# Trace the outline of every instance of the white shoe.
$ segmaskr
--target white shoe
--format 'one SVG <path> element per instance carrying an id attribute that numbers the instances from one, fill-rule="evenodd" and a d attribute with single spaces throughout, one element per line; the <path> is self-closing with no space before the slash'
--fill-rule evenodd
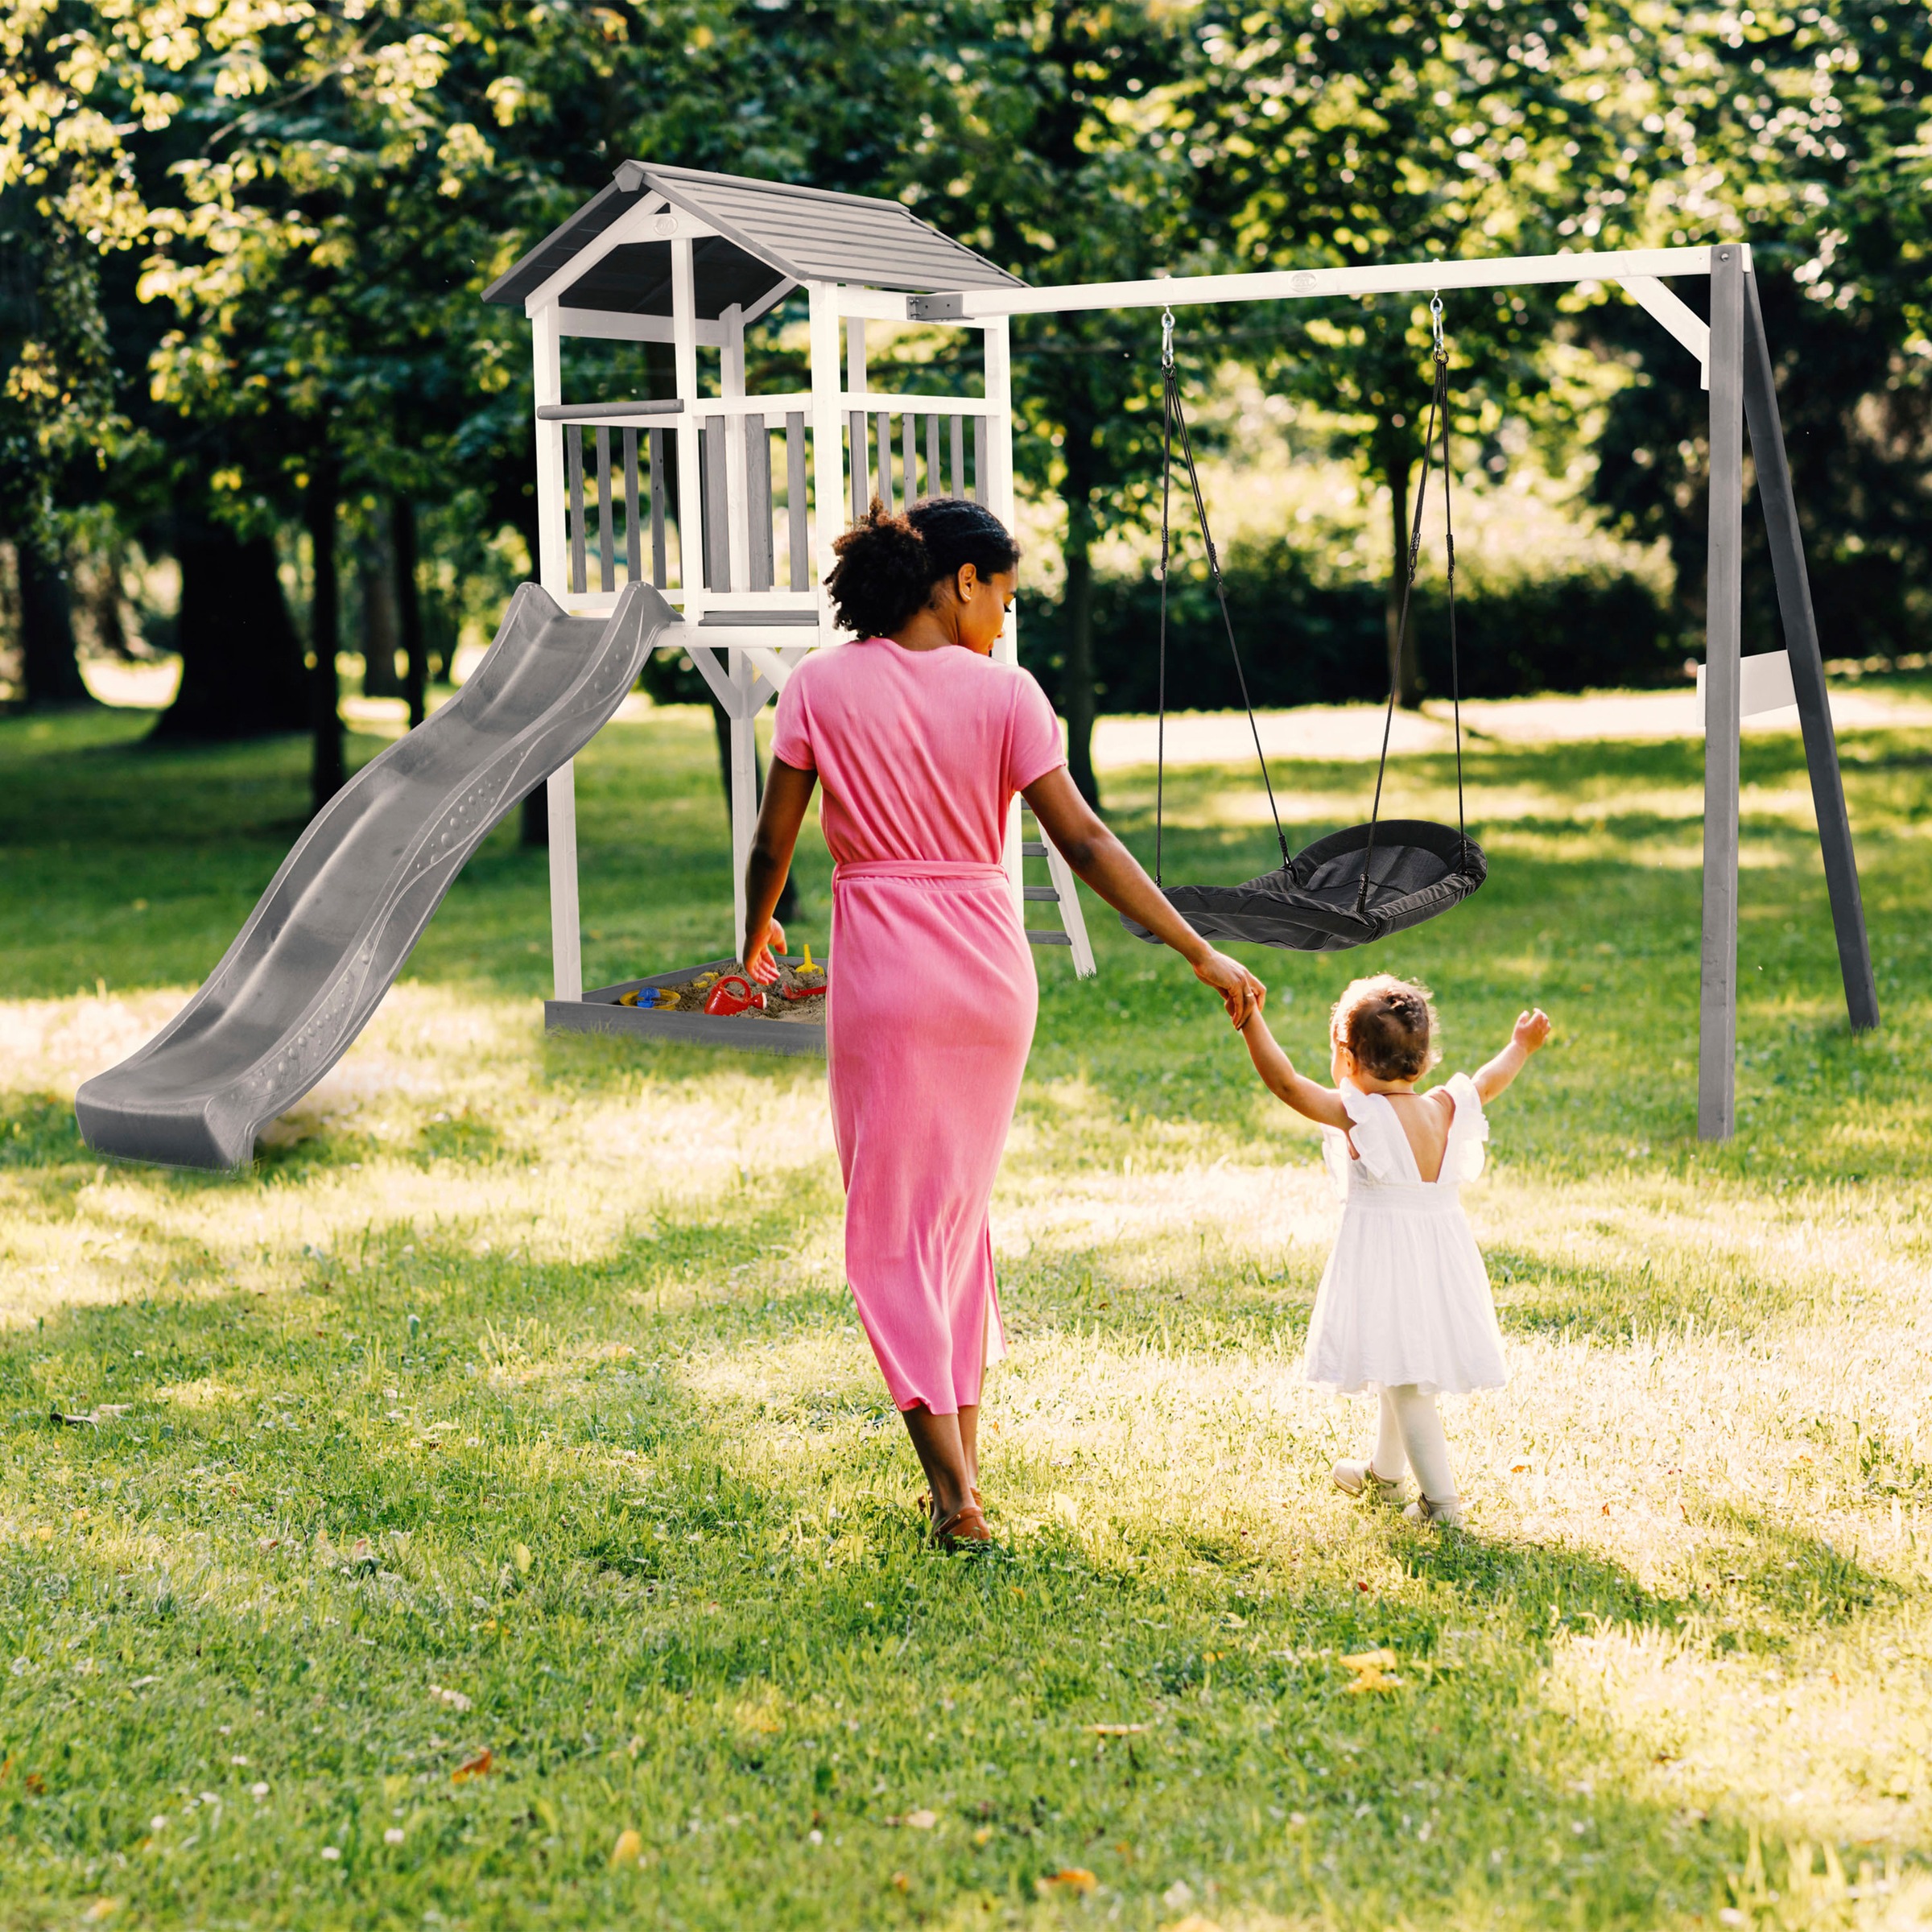
<path id="1" fill-rule="evenodd" d="M 1445 1499 L 1434 1500 L 1424 1496 L 1407 1506 L 1403 1512 L 1404 1520 L 1418 1525 L 1432 1523 L 1459 1528 L 1463 1522 L 1463 1507 L 1461 1499 L 1453 1496 Z"/>
<path id="2" fill-rule="evenodd" d="M 1403 1479 L 1383 1479 L 1373 1471 L 1372 1461 L 1342 1460 L 1331 1467 L 1331 1480 L 1336 1488 L 1352 1497 L 1368 1494 L 1372 1501 L 1390 1507 L 1398 1505 L 1406 1488 Z"/>

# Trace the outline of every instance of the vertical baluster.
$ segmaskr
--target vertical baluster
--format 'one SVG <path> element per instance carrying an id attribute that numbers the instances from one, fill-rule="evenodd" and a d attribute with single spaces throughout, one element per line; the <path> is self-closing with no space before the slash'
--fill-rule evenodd
<path id="1" fill-rule="evenodd" d="M 638 451 L 638 432 L 634 427 L 626 427 L 622 432 L 623 495 L 625 514 L 626 580 L 633 584 L 639 580 L 642 574 Z"/>
<path id="2" fill-rule="evenodd" d="M 581 425 L 573 423 L 567 424 L 565 434 L 570 557 L 569 587 L 572 594 L 582 594 L 587 589 L 582 436 Z"/>
<path id="3" fill-rule="evenodd" d="M 661 590 L 668 587 L 666 519 L 666 503 L 668 472 L 666 468 L 666 431 L 654 427 L 648 431 L 652 551 L 652 583 Z"/>
<path id="4" fill-rule="evenodd" d="M 928 496 L 939 497 L 945 494 L 940 460 L 940 416 L 935 412 L 927 415 L 926 456 L 926 488 Z"/>
<path id="5" fill-rule="evenodd" d="M 904 503 L 909 507 L 916 498 L 917 455 L 916 450 L 917 423 L 916 412 L 908 408 L 902 418 L 902 436 Z"/>
<path id="6" fill-rule="evenodd" d="M 892 436 L 890 411 L 882 411 L 877 413 L 877 425 L 878 465 L 878 495 L 887 514 L 892 514 L 895 508 L 893 477 Z"/>
<path id="7" fill-rule="evenodd" d="M 704 441 L 704 550 L 707 562 L 708 587 L 716 592 L 732 590 L 725 448 L 726 419 L 722 416 L 707 417 Z"/>
<path id="8" fill-rule="evenodd" d="M 803 412 L 790 412 L 786 419 L 787 507 L 789 523 L 791 588 L 803 592 L 811 587 L 811 563 L 807 524 L 806 440 Z"/>
<path id="9" fill-rule="evenodd" d="M 766 592 L 773 588 L 774 574 L 770 452 L 769 434 L 764 416 L 747 415 L 744 422 L 748 531 L 748 589 Z"/>
<path id="10" fill-rule="evenodd" d="M 950 494 L 957 497 L 965 496 L 965 469 L 964 450 L 964 416 L 956 414 L 950 419 Z"/>
<path id="11" fill-rule="evenodd" d="M 599 518 L 599 551 L 601 589 L 609 593 L 616 590 L 614 555 L 614 510 L 612 496 L 612 468 L 609 426 L 598 425 L 594 434 L 597 477 Z"/>
<path id="12" fill-rule="evenodd" d="M 862 411 L 851 411 L 849 420 L 850 454 L 850 483 L 852 520 L 856 522 L 863 516 L 870 495 L 868 447 L 868 419 Z"/>
<path id="13" fill-rule="evenodd" d="M 973 429 L 973 487 L 971 493 L 973 500 L 984 505 L 989 502 L 989 496 L 987 469 L 987 437 L 988 419 L 984 415 L 972 418 Z"/>

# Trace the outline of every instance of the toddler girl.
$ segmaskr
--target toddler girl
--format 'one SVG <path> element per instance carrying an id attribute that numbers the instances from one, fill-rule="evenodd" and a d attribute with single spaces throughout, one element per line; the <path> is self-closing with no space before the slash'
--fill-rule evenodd
<path id="1" fill-rule="evenodd" d="M 1298 1074 L 1257 1010 L 1241 1029 L 1257 1073 L 1279 1100 L 1324 1128 L 1325 1154 L 1344 1205 L 1340 1231 L 1318 1292 L 1307 1348 L 1307 1379 L 1348 1393 L 1377 1387 L 1381 1424 L 1368 1459 L 1336 1463 L 1332 1480 L 1343 1491 L 1392 1505 L 1402 1499 L 1405 1472 L 1413 1468 L 1421 1496 L 1403 1512 L 1409 1521 L 1459 1523 L 1462 1516 L 1435 1396 L 1501 1386 L 1507 1379 L 1486 1268 L 1459 1205 L 1459 1184 L 1480 1174 L 1488 1129 L 1483 1107 L 1505 1090 L 1548 1037 L 1551 1022 L 1540 1009 L 1520 1015 L 1509 1043 L 1472 1077 L 1463 1073 L 1419 1096 L 1414 1084 L 1437 1061 L 1435 1015 L 1426 989 L 1385 974 L 1351 983 L 1331 1012 L 1331 1088 Z"/>

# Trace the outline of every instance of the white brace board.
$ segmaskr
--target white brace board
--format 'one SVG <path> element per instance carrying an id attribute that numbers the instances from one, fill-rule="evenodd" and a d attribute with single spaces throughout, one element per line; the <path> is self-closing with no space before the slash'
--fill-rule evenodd
<path id="1" fill-rule="evenodd" d="M 1740 658 L 1740 718 L 1795 708 L 1798 703 L 1788 650 L 1779 650 L 1745 655 Z M 1696 687 L 1700 729 L 1704 727 L 1706 712 L 1706 667 L 1700 663 L 1696 669 Z"/>

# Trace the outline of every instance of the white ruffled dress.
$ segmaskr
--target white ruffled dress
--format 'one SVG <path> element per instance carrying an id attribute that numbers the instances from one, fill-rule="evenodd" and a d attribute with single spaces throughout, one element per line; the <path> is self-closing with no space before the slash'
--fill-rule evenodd
<path id="1" fill-rule="evenodd" d="M 1364 1092 L 1345 1080 L 1339 1089 L 1352 1129 L 1323 1129 L 1325 1159 L 1344 1205 L 1340 1230 L 1316 1297 L 1305 1358 L 1308 1381 L 1344 1392 L 1414 1385 L 1425 1393 L 1461 1393 L 1503 1386 L 1507 1378 L 1487 1270 L 1459 1202 L 1459 1185 L 1481 1174 L 1488 1127 L 1473 1080 L 1459 1072 L 1447 1084 L 1455 1104 L 1439 1177 L 1426 1183 L 1396 1112 L 1387 1096 Z"/>

